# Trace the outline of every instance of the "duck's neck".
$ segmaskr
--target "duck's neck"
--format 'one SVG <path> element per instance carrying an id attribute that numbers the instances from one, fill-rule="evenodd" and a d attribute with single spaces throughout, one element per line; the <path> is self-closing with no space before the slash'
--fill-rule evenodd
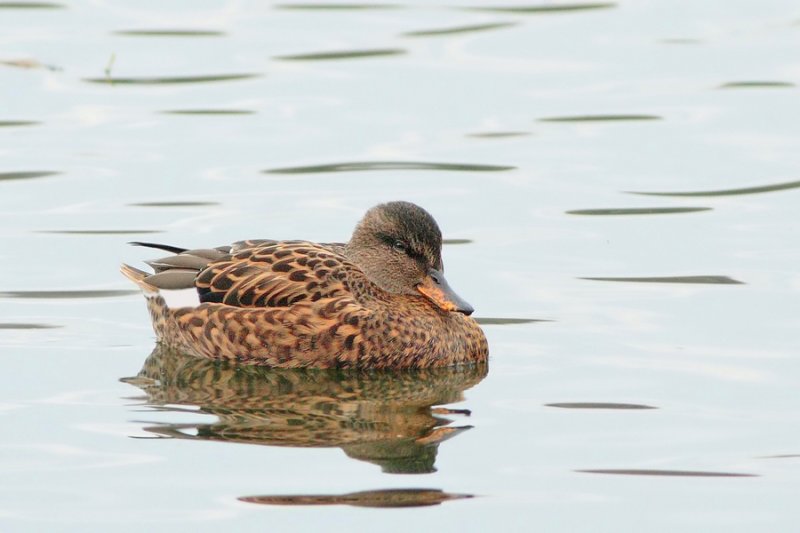
<path id="1" fill-rule="evenodd" d="M 375 247 L 364 246 L 351 240 L 345 247 L 345 255 L 347 259 L 357 265 L 364 273 L 369 281 L 384 291 L 393 294 L 399 294 L 403 293 L 402 287 L 389 277 L 385 276 L 385 259 L 381 255 L 381 250 L 375 249 Z"/>

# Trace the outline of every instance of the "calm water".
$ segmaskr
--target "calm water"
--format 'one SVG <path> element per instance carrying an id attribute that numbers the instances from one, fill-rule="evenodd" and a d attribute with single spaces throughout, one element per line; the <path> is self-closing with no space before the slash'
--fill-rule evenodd
<path id="1" fill-rule="evenodd" d="M 0 265 L 0 352 L 4 366 L 0 390 L 0 529 L 6 531 L 279 530 L 488 530 L 502 523 L 508 531 L 787 531 L 796 527 L 796 493 L 800 475 L 800 349 L 800 239 L 798 235 L 800 8 L 795 1 L 661 0 L 570 5 L 559 3 L 272 4 L 244 1 L 65 2 L 52 4 L 0 3 Z M 444 252 L 450 284 L 476 307 L 491 345 L 490 366 L 470 373 L 361 374 L 231 369 L 156 352 L 142 297 L 117 273 L 119 262 L 142 263 L 148 252 L 125 245 L 128 240 L 154 240 L 192 248 L 218 245 L 249 237 L 345 240 L 365 208 L 393 198 L 416 201 L 434 214 L 450 242 Z"/>

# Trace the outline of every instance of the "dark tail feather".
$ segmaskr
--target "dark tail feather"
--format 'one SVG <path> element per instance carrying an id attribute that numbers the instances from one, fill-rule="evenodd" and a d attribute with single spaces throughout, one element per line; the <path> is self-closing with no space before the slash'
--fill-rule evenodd
<path id="1" fill-rule="evenodd" d="M 189 249 L 176 247 L 168 245 L 155 243 L 133 241 L 128 243 L 129 245 L 139 246 L 158 249 L 177 254 L 183 253 Z"/>

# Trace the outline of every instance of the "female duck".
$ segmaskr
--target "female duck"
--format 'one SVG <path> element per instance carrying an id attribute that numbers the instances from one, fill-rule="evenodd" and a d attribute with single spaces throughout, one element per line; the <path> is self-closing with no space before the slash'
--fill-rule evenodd
<path id="1" fill-rule="evenodd" d="M 350 242 L 322 244 L 303 241 L 246 240 L 228 246 L 204 250 L 188 250 L 148 243 L 133 243 L 163 249 L 178 254 L 148 263 L 156 270 L 152 275 L 124 264 L 121 271 L 144 290 L 159 342 L 192 355 L 276 367 L 344 367 L 383 368 L 433 367 L 485 361 L 489 353 L 486 338 L 471 314 L 474 309 L 451 290 L 442 273 L 441 232 L 431 214 L 409 202 L 390 202 L 370 209 L 356 227 Z M 200 303 L 189 307 L 168 307 L 161 290 L 196 288 Z"/>

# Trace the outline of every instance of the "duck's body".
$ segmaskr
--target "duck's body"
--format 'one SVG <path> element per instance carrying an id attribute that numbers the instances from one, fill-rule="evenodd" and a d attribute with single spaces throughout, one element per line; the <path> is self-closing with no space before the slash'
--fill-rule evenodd
<path id="1" fill-rule="evenodd" d="M 348 244 L 321 244 L 302 241 L 244 241 L 216 249 L 187 251 L 162 246 L 178 255 L 150 263 L 157 272 L 153 276 L 125 265 L 122 272 L 144 289 L 159 341 L 187 353 L 203 357 L 279 367 L 354 367 L 379 368 L 427 367 L 486 361 L 489 352 L 486 339 L 477 323 L 467 315 L 473 310 L 449 289 L 441 273 L 441 236 L 433 219 L 422 208 L 401 201 L 370 209 Z M 162 296 L 161 289 L 192 288 L 196 288 L 201 303 L 195 306 L 172 308 Z"/>

